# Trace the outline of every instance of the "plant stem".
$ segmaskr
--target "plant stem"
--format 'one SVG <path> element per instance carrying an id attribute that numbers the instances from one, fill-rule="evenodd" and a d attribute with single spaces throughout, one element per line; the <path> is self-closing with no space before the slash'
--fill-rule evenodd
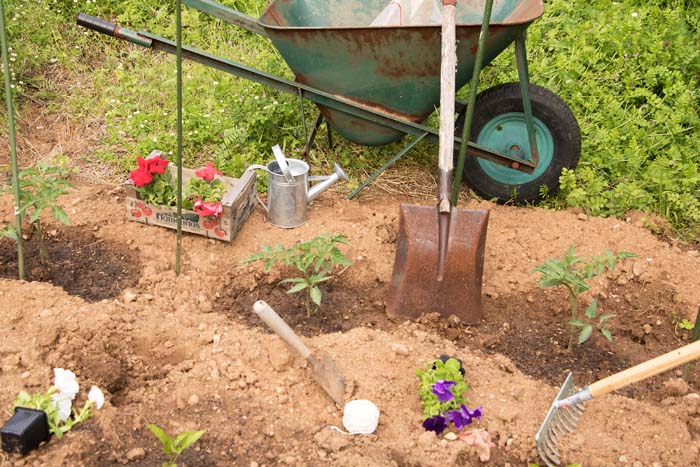
<path id="1" fill-rule="evenodd" d="M 45 245 L 44 241 L 43 230 L 41 224 L 41 222 L 37 219 L 36 226 L 39 242 L 40 262 L 44 267 L 48 262 L 48 256 Z"/>
<path id="2" fill-rule="evenodd" d="M 576 295 L 570 286 L 566 285 L 569 292 L 572 312 L 572 320 L 577 320 L 577 297 Z M 576 328 L 572 325 L 570 325 L 570 331 L 569 340 L 567 348 L 567 351 L 572 352 Z"/>

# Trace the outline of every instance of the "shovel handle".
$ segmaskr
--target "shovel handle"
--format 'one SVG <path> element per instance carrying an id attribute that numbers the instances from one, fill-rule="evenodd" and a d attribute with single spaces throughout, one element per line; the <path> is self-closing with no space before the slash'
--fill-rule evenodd
<path id="1" fill-rule="evenodd" d="M 254 303 L 253 308 L 254 313 L 260 317 L 267 325 L 291 347 L 301 355 L 306 360 L 312 352 L 309 349 L 286 323 L 265 301 L 259 300 Z"/>
<path id="2" fill-rule="evenodd" d="M 700 340 L 692 343 L 620 372 L 605 378 L 588 386 L 591 397 L 597 397 L 608 393 L 628 385 L 669 370 L 700 357 Z"/>

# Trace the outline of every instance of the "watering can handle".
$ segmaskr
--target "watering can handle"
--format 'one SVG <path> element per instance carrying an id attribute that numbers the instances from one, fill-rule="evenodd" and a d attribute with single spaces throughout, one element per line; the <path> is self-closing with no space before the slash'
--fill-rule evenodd
<path id="1" fill-rule="evenodd" d="M 254 164 L 249 166 L 246 170 L 247 171 L 258 169 L 262 169 L 266 171 L 266 172 L 270 172 L 269 171 L 265 166 L 258 164 Z M 256 191 L 255 196 L 255 197 L 263 209 L 267 212 L 270 212 L 265 204 L 260 198 L 257 192 Z"/>

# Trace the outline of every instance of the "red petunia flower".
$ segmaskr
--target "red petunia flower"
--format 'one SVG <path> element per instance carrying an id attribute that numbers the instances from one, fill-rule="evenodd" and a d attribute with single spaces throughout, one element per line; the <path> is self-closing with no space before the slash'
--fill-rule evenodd
<path id="1" fill-rule="evenodd" d="M 168 165 L 169 161 L 163 158 L 162 160 L 160 156 L 157 156 L 147 159 L 147 163 L 149 172 L 153 174 L 165 174 L 166 169 Z"/>
<path id="2" fill-rule="evenodd" d="M 129 173 L 129 177 L 134 183 L 137 187 L 141 187 L 150 183 L 153 179 L 153 175 L 145 168 L 141 167 L 141 163 L 139 160 L 139 168 Z M 142 160 L 141 158 L 138 159 Z"/>
<path id="3" fill-rule="evenodd" d="M 223 173 L 217 170 L 212 162 L 208 162 L 205 167 L 195 172 L 196 176 L 203 179 L 208 182 L 212 181 L 216 175 L 223 175 Z"/>
<path id="4" fill-rule="evenodd" d="M 201 197 L 198 197 L 197 201 L 194 204 L 194 211 L 198 214 L 202 216 L 207 217 L 211 216 L 220 217 L 223 209 L 221 203 L 221 202 L 212 203 L 208 202 L 203 202 Z"/>

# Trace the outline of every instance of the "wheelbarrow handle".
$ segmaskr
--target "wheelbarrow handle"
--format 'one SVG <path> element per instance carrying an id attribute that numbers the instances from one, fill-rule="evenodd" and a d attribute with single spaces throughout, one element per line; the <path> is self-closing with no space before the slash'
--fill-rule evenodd
<path id="1" fill-rule="evenodd" d="M 130 42 L 142 46 L 150 48 L 153 42 L 151 39 L 127 28 L 122 27 L 112 22 L 80 12 L 77 16 L 76 23 L 79 25 L 103 34 Z"/>
<path id="2" fill-rule="evenodd" d="M 77 16 L 77 25 L 114 37 L 114 33 L 117 28 L 117 24 L 97 17 L 80 12 Z"/>

